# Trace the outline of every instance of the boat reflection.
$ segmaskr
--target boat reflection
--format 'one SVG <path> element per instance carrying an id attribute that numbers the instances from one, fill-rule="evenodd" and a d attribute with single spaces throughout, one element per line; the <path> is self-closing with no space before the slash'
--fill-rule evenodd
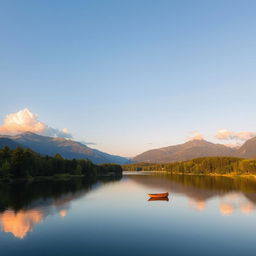
<path id="1" fill-rule="evenodd" d="M 134 182 L 145 186 L 149 189 L 158 189 L 169 191 L 175 195 L 179 195 L 180 194 L 187 197 L 189 207 L 199 212 L 207 211 L 207 202 L 213 199 L 219 201 L 216 205 L 220 214 L 223 216 L 231 216 L 236 210 L 245 215 L 249 215 L 256 210 L 256 180 L 252 178 L 230 177 L 214 176 L 179 175 L 145 175 L 141 176 L 137 175 L 130 175 L 130 177 Z"/>
<path id="2" fill-rule="evenodd" d="M 167 197 L 159 197 L 155 198 L 149 198 L 148 201 L 169 201 L 169 198 Z"/>

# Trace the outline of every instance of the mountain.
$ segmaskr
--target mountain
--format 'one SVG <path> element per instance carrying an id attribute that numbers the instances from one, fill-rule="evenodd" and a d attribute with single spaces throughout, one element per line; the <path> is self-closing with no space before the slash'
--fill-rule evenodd
<path id="1" fill-rule="evenodd" d="M 8 138 L 0 138 L 0 148 L 2 148 L 6 146 L 7 146 L 11 149 L 14 149 L 18 147 L 22 147 L 22 145 Z"/>
<path id="2" fill-rule="evenodd" d="M 93 149 L 79 142 L 74 141 L 62 138 L 54 137 L 49 137 L 36 134 L 29 132 L 24 133 L 13 136 L 6 136 L 4 135 L 0 136 L 0 145 L 4 146 L 4 140 L 9 143 L 6 145 L 11 145 L 11 140 L 13 146 L 17 145 L 26 147 L 31 149 L 36 152 L 41 153 L 39 154 L 53 156 L 58 153 L 62 155 L 64 158 L 71 159 L 75 158 L 78 159 L 88 159 L 97 164 L 108 163 L 112 163 L 123 164 L 128 163 L 128 159 L 123 157 L 108 154 L 95 149 Z"/>
<path id="3" fill-rule="evenodd" d="M 237 155 L 240 157 L 247 158 L 256 158 L 256 137 L 253 138 L 248 140 L 238 149 Z"/>
<path id="4" fill-rule="evenodd" d="M 226 146 L 221 144 L 216 144 L 203 140 L 193 140 L 179 145 L 171 146 L 147 151 L 133 158 L 133 161 L 138 162 L 161 163 L 168 162 L 172 162 L 183 161 L 201 157 L 214 156 L 233 156 L 236 154 L 237 150 Z"/>
<path id="5" fill-rule="evenodd" d="M 23 133 L 13 136 L 0 135 L 0 149 L 7 145 L 12 149 L 19 147 L 29 148 L 43 155 L 53 156 L 58 153 L 62 155 L 64 158 L 71 159 L 75 158 L 78 159 L 89 159 L 96 164 L 109 163 L 126 164 L 130 162 L 127 158 L 108 154 L 95 149 L 93 149 L 79 142 L 62 138 L 41 136 L 30 132 Z M 256 158 L 256 137 L 247 141 L 239 148 L 233 148 L 220 144 L 216 144 L 203 140 L 195 140 L 189 141 L 183 144 L 176 145 L 147 151 L 137 156 L 132 159 L 133 162 L 163 163 L 170 162 L 183 161 L 201 157 L 214 156 L 234 156 L 244 158 Z"/>

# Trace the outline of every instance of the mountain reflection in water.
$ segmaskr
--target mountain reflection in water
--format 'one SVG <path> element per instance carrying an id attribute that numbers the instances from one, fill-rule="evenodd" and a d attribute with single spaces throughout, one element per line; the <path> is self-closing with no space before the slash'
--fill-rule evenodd
<path id="1" fill-rule="evenodd" d="M 0 235 L 1 253 L 5 256 L 22 255 L 31 256 L 80 255 L 100 256 L 105 255 L 118 255 L 129 256 L 133 254 L 153 256 L 169 254 L 178 255 L 195 255 L 202 256 L 255 255 L 256 203 L 256 179 L 250 178 L 192 176 L 153 174 L 124 174 L 122 179 L 116 180 L 102 180 L 87 182 L 82 179 L 66 181 L 51 181 L 8 185 L 0 184 Z M 153 202 L 148 202 L 148 193 L 159 193 L 169 191 L 169 201 L 158 200 Z"/>
<path id="2" fill-rule="evenodd" d="M 97 182 L 93 181 L 89 182 L 79 178 L 80 179 L 74 179 L 67 181 L 49 181 L 45 182 L 23 183 L 14 184 L 10 185 L 6 184 L 0 184 L 0 224 L 2 231 L 11 233 L 15 238 L 23 239 L 28 233 L 32 231 L 34 226 L 42 222 L 47 216 L 59 214 L 62 219 L 68 214 L 68 211 L 71 206 L 71 202 L 86 195 L 91 190 L 97 187 L 100 183 L 109 182 L 109 177 Z"/>
<path id="3" fill-rule="evenodd" d="M 10 233 L 15 237 L 21 239 L 25 238 L 28 233 L 32 231 L 36 225 L 41 223 L 49 216 L 59 216 L 60 219 L 64 219 L 72 207 L 72 203 L 78 199 L 87 195 L 91 191 L 101 187 L 104 184 L 114 179 L 105 178 L 104 180 L 87 182 L 83 179 L 74 179 L 67 181 L 54 181 L 27 183 L 19 183 L 10 185 L 4 184 L 0 184 L 0 225 L 3 232 Z M 120 195 L 125 192 L 122 191 L 130 188 L 132 197 L 137 195 L 132 190 L 137 186 L 145 187 L 148 192 L 153 192 L 170 191 L 170 203 L 167 198 L 150 199 L 147 201 L 157 201 L 151 203 L 157 208 L 157 202 L 166 201 L 165 204 L 175 205 L 175 201 L 171 200 L 173 195 L 177 196 L 181 195 L 185 198 L 190 209 L 200 212 L 206 211 L 210 201 L 214 200 L 218 202 L 214 205 L 222 216 L 230 216 L 237 211 L 245 215 L 249 215 L 256 210 L 256 179 L 204 176 L 168 175 L 135 175 L 131 174 L 124 177 L 119 189 Z M 147 198 L 147 193 L 144 198 Z"/>
<path id="4" fill-rule="evenodd" d="M 207 201 L 218 198 L 219 202 L 219 212 L 224 216 L 230 216 L 237 210 L 246 215 L 250 214 L 256 210 L 256 178 L 249 178 L 214 176 L 181 175 L 131 175 L 130 178 L 135 182 L 148 187 L 152 190 L 153 187 L 157 191 L 169 191 L 171 199 L 172 193 L 185 195 L 188 199 L 188 205 L 192 208 L 198 211 L 204 211 L 207 207 Z"/>

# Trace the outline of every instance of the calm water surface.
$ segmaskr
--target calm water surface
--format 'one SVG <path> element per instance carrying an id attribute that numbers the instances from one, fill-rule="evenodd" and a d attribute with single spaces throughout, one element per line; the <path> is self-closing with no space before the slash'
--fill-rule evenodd
<path id="1" fill-rule="evenodd" d="M 0 255 L 87 255 L 91 256 L 96 255 L 255 255 L 256 251 L 256 180 L 221 177 L 178 176 L 125 174 L 121 180 L 104 180 L 88 183 L 82 180 L 78 180 L 51 182 L 39 182 L 30 184 L 0 185 Z M 147 193 L 162 192 L 170 192 L 170 201 L 148 201 Z"/>

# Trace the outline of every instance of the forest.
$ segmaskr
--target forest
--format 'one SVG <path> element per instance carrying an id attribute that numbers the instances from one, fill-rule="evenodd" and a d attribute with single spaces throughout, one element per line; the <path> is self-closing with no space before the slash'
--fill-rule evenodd
<path id="1" fill-rule="evenodd" d="M 256 174 L 256 159 L 245 159 L 233 157 L 202 157 L 204 158 L 199 158 L 187 161 L 178 162 L 170 163 L 154 164 L 146 163 L 140 163 L 127 165 L 123 165 L 123 171 L 159 171 L 171 173 L 176 174 Z"/>
<path id="2" fill-rule="evenodd" d="M 51 176 L 70 175 L 93 177 L 103 175 L 107 175 L 122 176 L 122 166 L 115 164 L 107 164 L 97 165 L 93 164 L 90 160 L 82 159 L 75 159 L 71 160 L 65 159 L 59 154 L 57 154 L 53 157 L 47 156 L 43 156 L 29 149 L 19 148 L 12 150 L 8 147 L 3 147 L 5 148 L 0 149 L 0 180 L 26 179 L 26 178 Z"/>

